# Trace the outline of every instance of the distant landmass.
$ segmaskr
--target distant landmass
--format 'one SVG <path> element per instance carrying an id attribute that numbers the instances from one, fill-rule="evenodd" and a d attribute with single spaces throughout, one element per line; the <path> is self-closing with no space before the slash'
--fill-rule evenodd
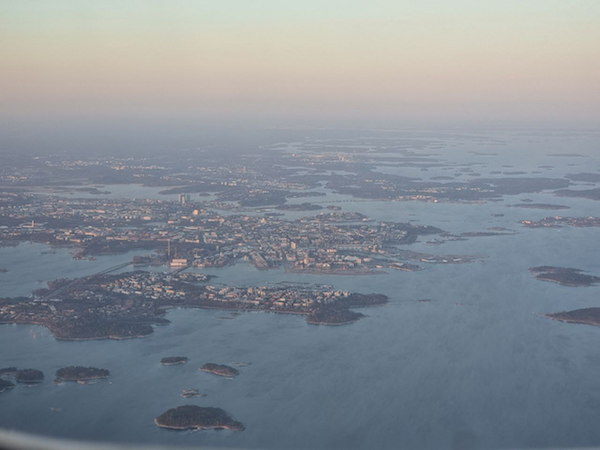
<path id="1" fill-rule="evenodd" d="M 552 210 L 563 210 L 570 209 L 570 207 L 565 205 L 552 204 L 540 203 L 525 203 L 523 204 L 505 205 L 508 207 L 528 209 Z"/>
<path id="2" fill-rule="evenodd" d="M 568 189 L 558 190 L 553 193 L 557 196 L 562 197 L 582 198 L 594 200 L 600 200 L 600 188 L 593 188 L 595 189 L 579 190 L 574 190 Z"/>
<path id="3" fill-rule="evenodd" d="M 600 183 L 600 173 L 580 173 L 576 174 L 566 174 L 564 177 L 574 181 L 587 182 Z"/>

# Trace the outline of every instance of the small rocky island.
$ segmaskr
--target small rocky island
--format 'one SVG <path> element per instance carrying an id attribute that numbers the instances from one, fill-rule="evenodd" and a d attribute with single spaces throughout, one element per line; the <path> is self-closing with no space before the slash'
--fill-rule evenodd
<path id="1" fill-rule="evenodd" d="M 200 393 L 197 389 L 191 388 L 187 389 L 182 390 L 181 397 L 186 398 L 201 397 L 205 397 L 206 395 L 207 394 Z"/>
<path id="2" fill-rule="evenodd" d="M 239 375 L 240 373 L 238 370 L 229 366 L 216 364 L 212 363 L 207 363 L 200 367 L 199 370 L 211 373 L 217 375 L 227 377 L 233 377 Z"/>
<path id="3" fill-rule="evenodd" d="M 553 266 L 541 266 L 528 269 L 538 280 L 554 282 L 566 286 L 576 287 L 585 286 L 593 286 L 600 282 L 600 277 L 583 274 L 581 269 L 555 267 Z"/>
<path id="4" fill-rule="evenodd" d="M 596 307 L 588 308 L 550 314 L 546 314 L 545 317 L 555 320 L 567 323 L 582 324 L 600 326 L 600 308 Z"/>
<path id="5" fill-rule="evenodd" d="M 59 383 L 69 381 L 75 381 L 79 383 L 84 383 L 96 379 L 103 379 L 109 377 L 110 373 L 108 370 L 91 367 L 74 366 L 70 366 L 59 369 L 56 373 L 56 377 L 55 382 Z"/>
<path id="6" fill-rule="evenodd" d="M 186 405 L 170 409 L 159 416 L 155 418 L 155 423 L 160 427 L 177 430 L 181 430 L 196 429 L 200 430 L 211 429 L 225 429 L 239 431 L 245 430 L 243 424 L 235 420 L 226 412 L 220 408 L 208 407 L 202 407 L 191 405 Z"/>
<path id="7" fill-rule="evenodd" d="M 15 386 L 14 383 L 11 382 L 7 380 L 0 378 L 0 393 L 3 393 L 5 390 L 13 388 Z"/>
<path id="8" fill-rule="evenodd" d="M 184 364 L 188 362 L 188 357 L 180 356 L 175 356 L 173 357 L 165 357 L 161 359 L 160 364 L 163 365 L 168 366 L 173 365 Z"/>

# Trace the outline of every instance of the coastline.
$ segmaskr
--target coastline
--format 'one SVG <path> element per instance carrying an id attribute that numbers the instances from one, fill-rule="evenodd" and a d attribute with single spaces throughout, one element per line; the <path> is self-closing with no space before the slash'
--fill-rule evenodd
<path id="1" fill-rule="evenodd" d="M 223 430 L 236 431 L 240 431 L 244 430 L 244 426 L 236 427 L 226 425 L 214 426 L 181 426 L 181 427 L 165 425 L 160 423 L 157 419 L 153 419 L 156 425 L 161 428 L 178 431 L 193 430 Z"/>

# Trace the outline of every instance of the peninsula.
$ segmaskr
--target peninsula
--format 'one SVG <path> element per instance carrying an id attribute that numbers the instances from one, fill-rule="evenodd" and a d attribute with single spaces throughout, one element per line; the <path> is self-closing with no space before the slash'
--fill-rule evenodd
<path id="1" fill-rule="evenodd" d="M 116 339 L 143 337 L 153 333 L 153 325 L 171 323 L 164 316 L 167 310 L 174 308 L 198 308 L 245 311 L 260 311 L 311 316 L 309 322 L 327 325 L 337 325 L 341 322 L 329 312 L 343 313 L 345 324 L 358 319 L 363 315 L 346 311 L 352 308 L 385 304 L 388 300 L 386 296 L 379 294 L 361 294 L 338 290 L 329 285 L 319 285 L 284 283 L 272 286 L 244 287 L 200 284 L 188 281 L 185 273 L 178 274 L 136 271 L 111 275 L 57 280 L 49 283 L 49 289 L 34 291 L 34 297 L 0 298 L 0 323 L 9 323 L 43 325 L 51 330 L 55 338 L 63 340 Z"/>
<path id="2" fill-rule="evenodd" d="M 596 307 L 580 309 L 575 310 L 543 315 L 546 317 L 555 320 L 567 323 L 582 324 L 600 326 L 600 308 Z"/>

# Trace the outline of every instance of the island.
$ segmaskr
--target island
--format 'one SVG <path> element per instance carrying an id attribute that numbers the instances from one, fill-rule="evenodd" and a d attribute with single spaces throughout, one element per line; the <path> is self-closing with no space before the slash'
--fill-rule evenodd
<path id="1" fill-rule="evenodd" d="M 2 393 L 8 389 L 14 388 L 15 384 L 7 380 L 0 378 L 0 393 Z"/>
<path id="2" fill-rule="evenodd" d="M 524 204 L 505 205 L 508 207 L 527 209 L 551 210 L 563 210 L 570 209 L 570 207 L 566 205 L 555 204 L 539 203 L 526 203 Z"/>
<path id="3" fill-rule="evenodd" d="M 238 375 L 241 373 L 236 369 L 225 365 L 221 365 L 213 363 L 207 363 L 200 367 L 199 370 L 221 376 L 228 377 L 233 377 Z"/>
<path id="4" fill-rule="evenodd" d="M 572 158 L 578 157 L 576 158 L 583 157 L 588 157 L 590 156 L 576 153 L 557 153 L 555 154 L 550 154 L 547 156 L 554 157 L 574 157 Z"/>
<path id="5" fill-rule="evenodd" d="M 275 209 L 279 210 L 288 211 L 314 211 L 323 209 L 323 207 L 319 205 L 314 204 L 307 202 L 299 204 L 285 204 L 277 206 Z"/>
<path id="6" fill-rule="evenodd" d="M 1 368 L 0 371 L 0 376 L 7 375 L 11 376 L 15 376 L 18 370 L 17 367 L 7 367 L 5 368 Z"/>
<path id="7" fill-rule="evenodd" d="M 566 174 L 565 177 L 573 181 L 587 182 L 596 183 L 600 183 L 600 173 L 580 173 L 576 174 Z"/>
<path id="8" fill-rule="evenodd" d="M 600 200 L 600 188 L 592 188 L 594 189 L 582 190 L 571 190 L 567 189 L 554 191 L 554 194 L 559 197 L 563 197 L 582 198 L 593 200 Z"/>
<path id="9" fill-rule="evenodd" d="M 201 397 L 205 397 L 206 395 L 207 394 L 200 393 L 197 389 L 191 388 L 187 389 L 182 390 L 181 397 L 186 398 Z"/>
<path id="10" fill-rule="evenodd" d="M 559 228 L 564 226 L 568 226 L 584 228 L 591 227 L 600 227 L 600 217 L 569 217 L 555 216 L 553 217 L 547 217 L 537 221 L 529 220 L 524 220 L 520 222 L 523 225 L 530 228 Z"/>
<path id="11" fill-rule="evenodd" d="M 579 269 L 555 267 L 553 266 L 540 266 L 531 268 L 528 270 L 539 280 L 553 282 L 566 286 L 576 287 L 589 286 L 593 286 L 600 282 L 600 277 L 583 274 L 583 271 Z"/>
<path id="12" fill-rule="evenodd" d="M 180 356 L 176 356 L 174 357 L 165 357 L 161 359 L 160 364 L 163 365 L 167 366 L 172 365 L 184 364 L 188 362 L 188 357 Z"/>
<path id="13" fill-rule="evenodd" d="M 34 384 L 41 383 L 44 379 L 44 375 L 42 371 L 34 369 L 24 369 L 18 370 L 15 374 L 15 379 L 18 383 L 29 384 Z"/>
<path id="14" fill-rule="evenodd" d="M 460 234 L 460 236 L 465 237 L 486 237 L 501 236 L 517 234 L 513 232 L 496 232 L 486 231 L 482 231 L 480 232 L 464 232 Z"/>
<path id="15" fill-rule="evenodd" d="M 555 320 L 567 323 L 582 324 L 600 326 L 600 308 L 596 307 L 588 308 L 543 315 L 546 317 Z"/>
<path id="16" fill-rule="evenodd" d="M 109 377 L 110 373 L 108 370 L 91 367 L 74 366 L 70 366 L 59 369 L 56 373 L 56 377 L 55 382 L 75 381 L 79 383 L 84 383 L 91 380 L 98 379 L 103 379 Z"/>
<path id="17" fill-rule="evenodd" d="M 198 429 L 196 430 L 216 429 L 218 430 L 223 429 L 239 431 L 245 430 L 243 424 L 235 420 L 226 412 L 220 408 L 208 407 L 201 407 L 193 405 L 185 405 L 170 409 L 155 418 L 155 422 L 159 427 L 178 430 Z"/>

